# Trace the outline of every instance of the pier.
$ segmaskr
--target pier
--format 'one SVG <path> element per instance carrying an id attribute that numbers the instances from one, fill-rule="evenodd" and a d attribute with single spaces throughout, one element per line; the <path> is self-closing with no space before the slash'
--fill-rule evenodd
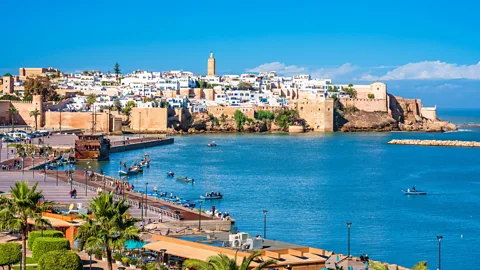
<path id="1" fill-rule="evenodd" d="M 137 138 L 125 140 L 117 140 L 111 142 L 110 153 L 117 153 L 126 151 L 139 149 L 163 145 L 172 144 L 175 142 L 173 137 L 168 138 L 162 137 L 144 137 L 142 138 Z"/>
<path id="2" fill-rule="evenodd" d="M 469 141 L 447 140 L 414 140 L 405 139 L 401 140 L 392 140 L 388 142 L 388 144 L 401 145 L 408 145 L 429 146 L 438 146 L 457 147 L 461 147 L 480 148 L 480 142 L 473 141 Z"/>

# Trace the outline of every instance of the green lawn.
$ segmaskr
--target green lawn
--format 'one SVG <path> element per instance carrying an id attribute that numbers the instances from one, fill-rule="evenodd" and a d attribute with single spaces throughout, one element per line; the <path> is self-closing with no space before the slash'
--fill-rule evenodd
<path id="1" fill-rule="evenodd" d="M 26 260 L 27 265 L 30 264 L 35 264 L 38 263 L 34 261 L 33 258 L 29 257 L 27 257 Z M 26 266 L 28 267 L 25 269 L 30 270 L 37 269 L 37 267 L 35 266 Z M 14 270 L 20 270 L 20 266 L 15 266 L 17 267 L 13 267 Z"/>
<path id="2" fill-rule="evenodd" d="M 26 258 L 26 263 L 29 264 L 31 264 L 36 263 L 33 258 L 29 257 Z"/>

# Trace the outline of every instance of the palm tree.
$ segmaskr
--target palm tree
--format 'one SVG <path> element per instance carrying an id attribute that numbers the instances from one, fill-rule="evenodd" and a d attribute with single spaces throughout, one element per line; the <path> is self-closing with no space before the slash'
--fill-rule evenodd
<path id="1" fill-rule="evenodd" d="M 244 257 L 241 264 L 237 266 L 237 252 L 233 259 L 223 254 L 217 254 L 219 255 L 209 257 L 207 261 L 203 261 L 195 259 L 189 259 L 184 262 L 183 266 L 186 268 L 200 270 L 249 270 L 250 264 L 261 256 L 261 252 L 256 252 L 252 253 L 249 257 Z M 255 270 L 260 270 L 270 268 L 268 267 L 277 263 L 275 260 L 265 260 L 256 267 Z"/>
<path id="2" fill-rule="evenodd" d="M 15 107 L 11 107 L 8 109 L 8 113 L 11 117 L 12 131 L 13 132 L 14 130 L 14 115 L 18 114 L 19 113 L 17 109 Z"/>
<path id="3" fill-rule="evenodd" d="M 32 220 L 37 224 L 43 223 L 44 224 L 50 224 L 46 221 L 42 221 L 42 211 L 52 206 L 52 202 L 45 202 L 41 203 L 41 199 L 43 198 L 42 191 L 38 191 L 36 190 L 38 183 L 35 183 L 30 189 L 28 186 L 28 181 L 24 182 L 15 182 L 15 186 L 11 190 L 12 198 L 6 198 L 4 197 L 0 198 L 0 229 L 20 230 L 22 237 L 22 270 L 26 270 L 26 244 L 28 220 Z"/>
<path id="4" fill-rule="evenodd" d="M 30 111 L 29 115 L 31 116 L 29 117 L 34 117 L 35 121 L 35 131 L 37 131 L 37 121 L 39 114 L 40 116 L 40 112 L 36 107 L 35 110 L 31 111 Z"/>
<path id="5" fill-rule="evenodd" d="M 93 215 L 95 218 L 93 219 L 86 215 L 81 216 L 85 222 L 81 227 L 75 239 L 84 242 L 84 248 L 88 249 L 105 248 L 109 270 L 112 270 L 112 251 L 116 249 L 122 249 L 128 239 L 139 239 L 139 232 L 135 225 L 138 219 L 133 218 L 129 218 L 129 214 L 128 210 L 130 206 L 127 204 L 125 198 L 116 202 L 113 201 L 113 195 L 107 193 L 103 193 L 98 197 L 93 198 L 89 204 L 92 210 Z"/>

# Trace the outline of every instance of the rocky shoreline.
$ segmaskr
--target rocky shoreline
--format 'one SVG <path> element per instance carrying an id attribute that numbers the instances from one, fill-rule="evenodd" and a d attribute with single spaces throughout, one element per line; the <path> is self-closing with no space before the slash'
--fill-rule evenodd
<path id="1" fill-rule="evenodd" d="M 447 140 L 411 140 L 405 139 L 403 140 L 392 140 L 388 142 L 388 144 L 403 145 L 409 145 L 430 146 L 439 146 L 460 147 L 467 147 L 480 148 L 480 142 L 470 141 Z"/>

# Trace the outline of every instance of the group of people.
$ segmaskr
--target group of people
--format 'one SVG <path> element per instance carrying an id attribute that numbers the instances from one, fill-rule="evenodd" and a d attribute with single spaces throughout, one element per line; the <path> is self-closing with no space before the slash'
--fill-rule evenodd
<path id="1" fill-rule="evenodd" d="M 3 171 L 8 170 L 18 170 L 22 169 L 22 166 L 20 161 L 16 159 L 12 162 L 14 163 L 4 164 L 2 164 L 2 169 Z"/>
<path id="2" fill-rule="evenodd" d="M 215 192 L 213 191 L 209 193 L 207 193 L 206 192 L 205 197 L 220 197 L 223 195 L 219 192 Z"/>
<path id="3" fill-rule="evenodd" d="M 361 254 L 360 257 L 359 257 L 362 262 L 368 262 L 369 260 L 369 258 L 368 254 L 364 255 L 365 254 Z"/>

